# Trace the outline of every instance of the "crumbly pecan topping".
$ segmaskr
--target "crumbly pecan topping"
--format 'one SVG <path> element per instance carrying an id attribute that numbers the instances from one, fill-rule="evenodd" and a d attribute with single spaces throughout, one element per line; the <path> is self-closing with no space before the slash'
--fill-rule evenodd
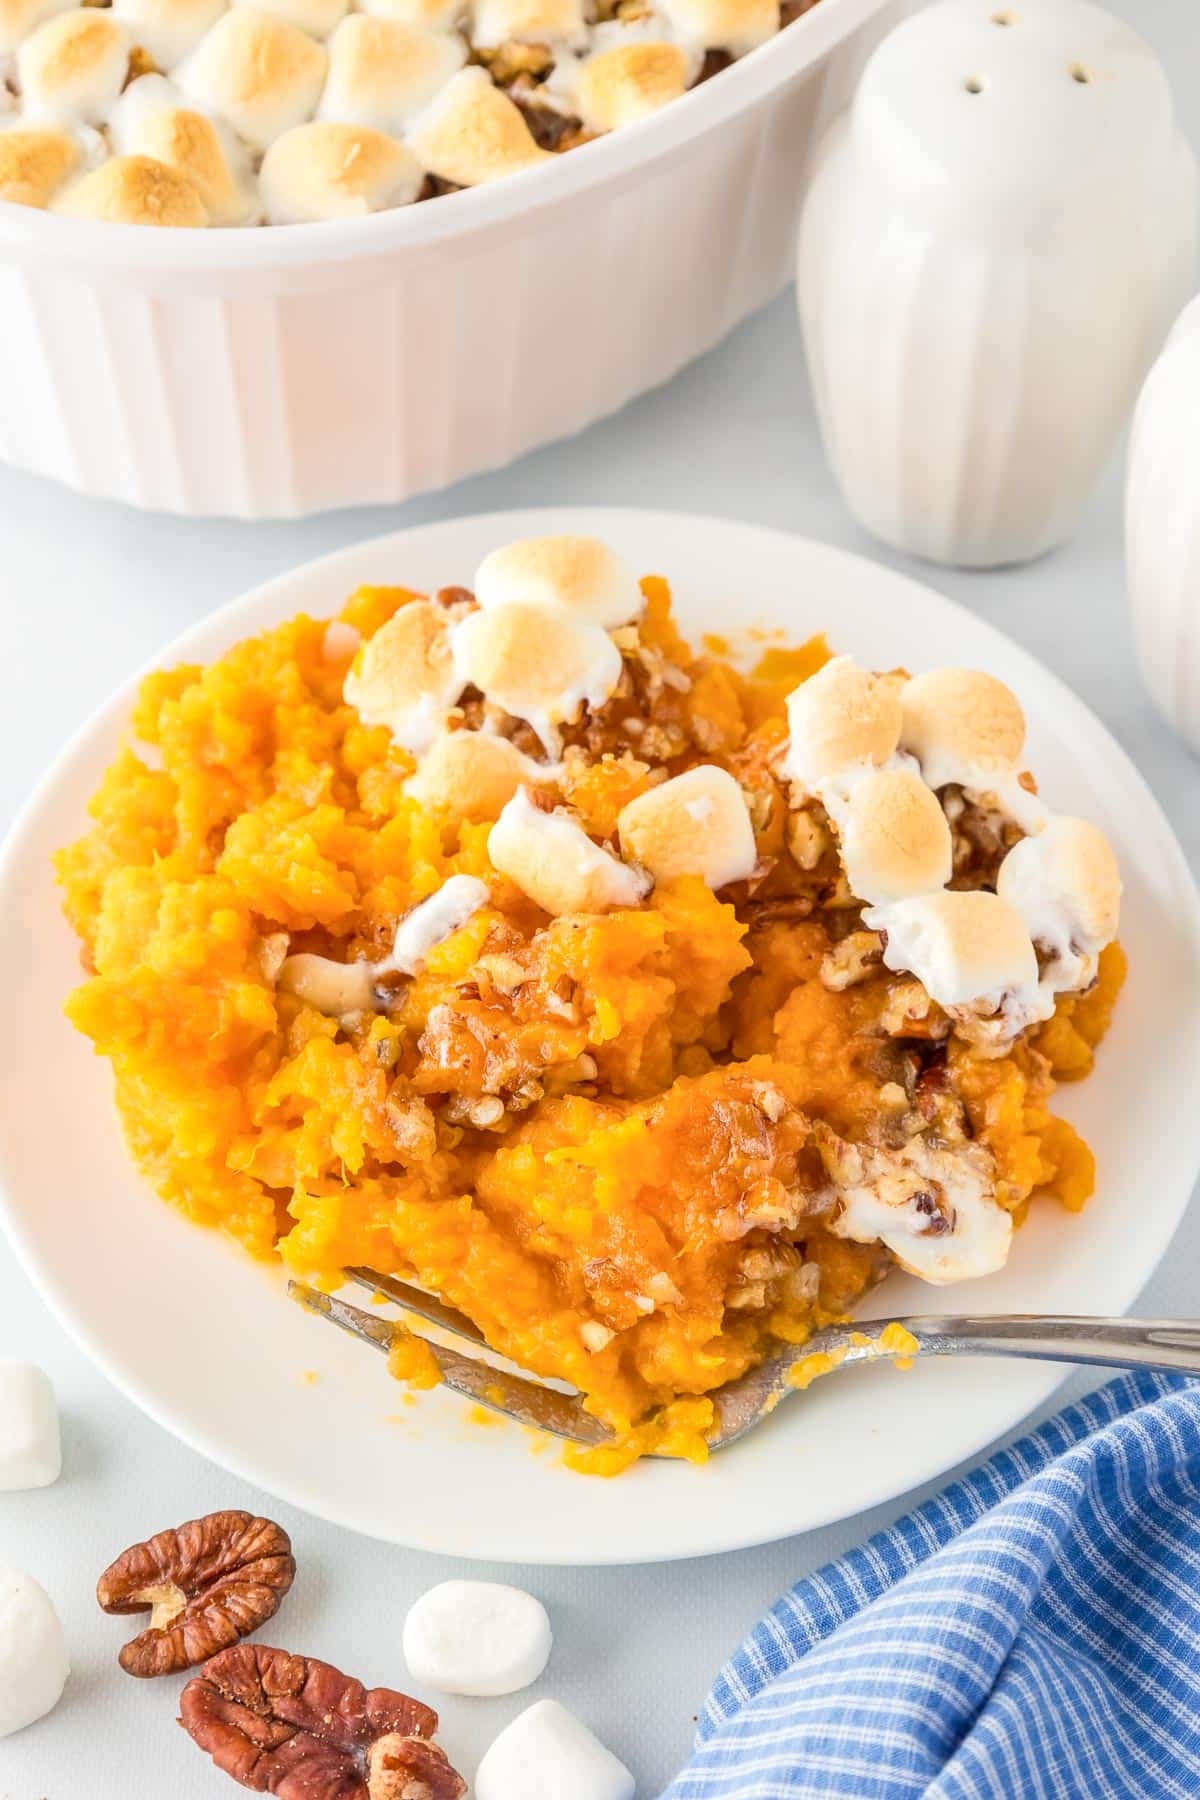
<path id="1" fill-rule="evenodd" d="M 436 1713 L 413 1698 L 386 1688 L 369 1689 L 325 1662 L 259 1645 L 240 1645 L 213 1658 L 182 1692 L 179 1722 L 215 1765 L 246 1788 L 285 1800 L 461 1800 L 467 1786 L 433 1740 L 439 1722 Z"/>
<path id="2" fill-rule="evenodd" d="M 274 1615 L 296 1575 L 289 1537 L 275 1522 L 230 1509 L 161 1532 L 125 1550 L 98 1579 L 97 1600 L 103 1611 L 120 1616 L 150 1611 L 150 1625 L 120 1651 L 120 1666 L 131 1675 L 150 1678 L 196 1666 L 256 1630 Z"/>

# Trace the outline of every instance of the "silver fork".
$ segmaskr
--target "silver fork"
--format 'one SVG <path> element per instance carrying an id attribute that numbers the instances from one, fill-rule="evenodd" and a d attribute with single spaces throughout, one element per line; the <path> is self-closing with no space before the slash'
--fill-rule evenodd
<path id="1" fill-rule="evenodd" d="M 1096 1366 L 1200 1374 L 1200 1321 L 1144 1320 L 1079 1316 L 1000 1315 L 991 1317 L 936 1316 L 883 1319 L 832 1326 L 814 1333 L 802 1347 L 783 1345 L 775 1356 L 709 1395 L 716 1408 L 709 1449 L 723 1450 L 759 1424 L 785 1398 L 798 1390 L 788 1376 L 797 1362 L 814 1355 L 828 1354 L 837 1370 L 905 1356 L 905 1348 L 881 1341 L 889 1324 L 900 1324 L 916 1341 L 920 1355 L 975 1355 L 1012 1357 Z M 426 1339 L 440 1370 L 443 1385 L 480 1404 L 538 1430 L 588 1446 L 611 1442 L 611 1432 L 585 1410 L 577 1393 L 564 1392 Z M 480 1346 L 486 1341 L 469 1318 L 435 1297 L 394 1278 L 357 1268 L 345 1270 L 347 1278 L 453 1335 Z M 299 1304 L 387 1355 L 406 1327 L 294 1280 L 287 1291 Z"/>

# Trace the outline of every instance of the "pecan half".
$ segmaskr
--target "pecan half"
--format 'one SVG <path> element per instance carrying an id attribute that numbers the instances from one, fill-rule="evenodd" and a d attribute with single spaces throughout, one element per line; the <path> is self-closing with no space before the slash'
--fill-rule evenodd
<path id="1" fill-rule="evenodd" d="M 276 1796 L 276 1800 L 461 1800 L 467 1786 L 432 1739 L 438 1726 L 437 1714 L 416 1700 L 387 1688 L 369 1689 L 326 1663 L 259 1645 L 241 1645 L 216 1655 L 182 1692 L 180 1723 L 217 1766 L 247 1788 Z"/>
<path id="2" fill-rule="evenodd" d="M 296 1569 L 288 1536 L 275 1522 L 241 1511 L 221 1511 L 163 1532 L 126 1550 L 101 1576 L 97 1585 L 97 1602 L 106 1613 L 124 1615 L 150 1611 L 150 1626 L 121 1650 L 119 1661 L 126 1673 L 143 1678 L 177 1672 L 197 1665 L 259 1628 L 274 1615 L 293 1581 Z"/>

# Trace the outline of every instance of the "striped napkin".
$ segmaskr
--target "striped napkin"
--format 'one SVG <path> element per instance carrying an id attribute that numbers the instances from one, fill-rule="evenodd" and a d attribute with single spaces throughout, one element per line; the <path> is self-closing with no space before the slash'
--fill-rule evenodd
<path id="1" fill-rule="evenodd" d="M 792 1588 L 761 1621 L 718 1676 L 702 1717 L 692 1759 L 661 1800 L 911 1800 L 1197 1800 L 1200 1795 L 1200 1382 L 1142 1373 L 1123 1377 L 1072 1406 L 865 1545 Z"/>

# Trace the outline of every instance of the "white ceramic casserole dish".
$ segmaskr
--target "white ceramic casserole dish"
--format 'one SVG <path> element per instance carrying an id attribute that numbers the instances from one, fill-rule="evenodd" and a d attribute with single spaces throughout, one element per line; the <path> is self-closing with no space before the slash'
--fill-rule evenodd
<path id="1" fill-rule="evenodd" d="M 182 514 L 278 517 L 402 499 L 500 464 L 612 412 L 704 351 L 786 283 L 806 167 L 823 124 L 845 100 L 864 59 L 904 0 L 823 0 L 772 41 L 656 114 L 538 168 L 429 202 L 355 220 L 246 230 L 166 231 L 70 219 L 0 202 L 0 457 L 89 494 Z"/>

